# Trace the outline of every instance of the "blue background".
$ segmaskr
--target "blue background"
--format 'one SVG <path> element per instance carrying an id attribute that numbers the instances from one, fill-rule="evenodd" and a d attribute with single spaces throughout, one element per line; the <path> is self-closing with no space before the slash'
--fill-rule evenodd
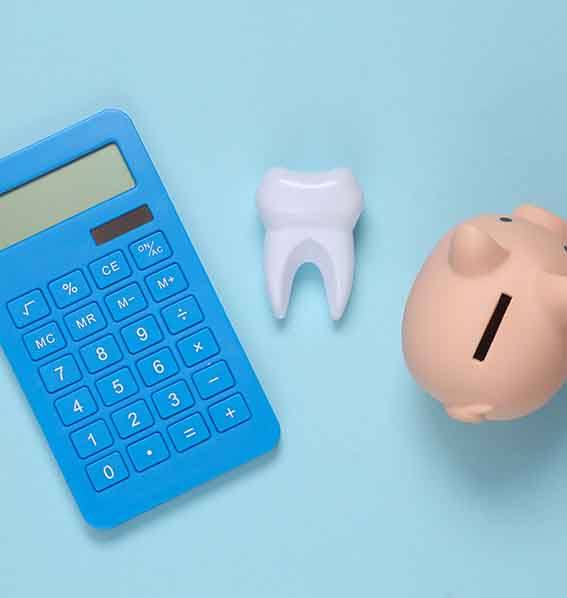
<path id="1" fill-rule="evenodd" d="M 84 525 L 5 359 L 0 360 L 0 596 L 12 598 L 40 595 L 66 597 L 308 597 L 369 596 L 450 598 L 564 596 L 567 545 L 567 395 L 565 391 L 541 412 L 519 422 L 471 427 L 450 421 L 414 384 L 404 366 L 400 348 L 400 322 L 405 298 L 421 262 L 438 237 L 457 221 L 483 211 L 509 212 L 521 201 L 538 202 L 567 218 L 567 7 L 564 2 L 326 0 L 80 3 L 48 1 L 2 3 L 0 47 L 0 155 L 7 154 L 106 106 L 122 106 L 133 117 L 236 326 L 280 418 L 284 435 L 278 451 L 112 532 L 96 532 Z M 358 268 L 350 309 L 340 325 L 330 322 L 318 274 L 310 266 L 300 271 L 288 320 L 280 326 L 270 314 L 263 287 L 262 230 L 255 211 L 254 191 L 265 169 L 276 164 L 305 169 L 351 166 L 366 191 L 366 210 L 357 232 Z"/>

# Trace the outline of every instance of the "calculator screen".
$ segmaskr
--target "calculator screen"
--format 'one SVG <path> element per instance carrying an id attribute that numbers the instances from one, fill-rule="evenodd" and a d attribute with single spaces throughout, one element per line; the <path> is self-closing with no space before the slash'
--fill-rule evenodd
<path id="1" fill-rule="evenodd" d="M 8 192 L 0 194 L 0 250 L 42 231 L 54 225 L 131 189 L 135 187 L 135 181 L 117 145 L 110 144 L 75 161 Z"/>

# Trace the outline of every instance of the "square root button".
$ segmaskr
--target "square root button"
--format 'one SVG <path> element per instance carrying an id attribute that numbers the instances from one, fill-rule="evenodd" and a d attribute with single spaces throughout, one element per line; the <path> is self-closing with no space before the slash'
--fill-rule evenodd
<path id="1" fill-rule="evenodd" d="M 50 309 L 42 292 L 38 290 L 34 290 L 23 296 L 8 303 L 8 309 L 14 323 L 18 328 L 22 328 L 35 322 L 46 316 L 50 313 Z"/>

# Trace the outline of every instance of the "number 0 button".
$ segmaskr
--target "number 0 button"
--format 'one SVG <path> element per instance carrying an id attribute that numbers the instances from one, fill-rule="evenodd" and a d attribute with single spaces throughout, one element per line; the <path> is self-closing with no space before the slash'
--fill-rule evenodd
<path id="1" fill-rule="evenodd" d="M 81 349 L 81 354 L 87 368 L 90 373 L 95 373 L 121 360 L 122 354 L 114 338 L 110 334 L 97 341 L 88 345 Z"/>
<path id="2" fill-rule="evenodd" d="M 167 378 L 176 374 L 180 370 L 170 349 L 165 348 L 138 362 L 137 366 L 144 383 L 148 386 L 152 386 Z"/>
<path id="3" fill-rule="evenodd" d="M 98 493 L 128 478 L 128 470 L 122 458 L 119 453 L 112 453 L 112 454 L 88 466 L 86 470 L 93 486 Z"/>

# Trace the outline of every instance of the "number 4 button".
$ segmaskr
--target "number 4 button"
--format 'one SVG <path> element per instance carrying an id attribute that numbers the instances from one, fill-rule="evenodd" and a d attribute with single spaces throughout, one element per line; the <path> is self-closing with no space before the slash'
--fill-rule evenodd
<path id="1" fill-rule="evenodd" d="M 56 409 L 64 425 L 69 426 L 97 412 L 97 406 L 88 388 L 81 388 L 71 394 L 59 399 L 55 403 Z"/>

